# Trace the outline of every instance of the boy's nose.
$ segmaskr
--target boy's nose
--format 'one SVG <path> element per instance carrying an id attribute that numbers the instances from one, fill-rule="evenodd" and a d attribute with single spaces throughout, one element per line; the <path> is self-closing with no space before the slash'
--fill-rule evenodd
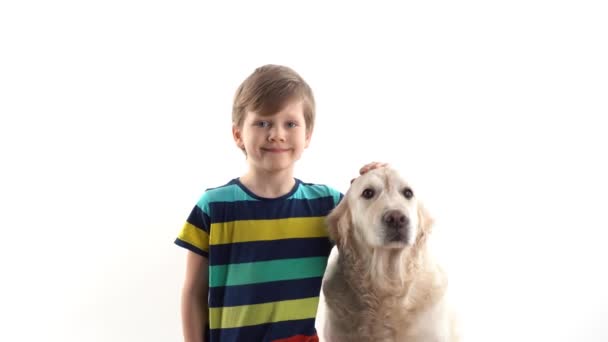
<path id="1" fill-rule="evenodd" d="M 273 127 L 269 132 L 268 140 L 271 141 L 281 141 L 281 142 L 285 141 L 285 138 L 284 133 L 282 129 L 277 127 Z"/>

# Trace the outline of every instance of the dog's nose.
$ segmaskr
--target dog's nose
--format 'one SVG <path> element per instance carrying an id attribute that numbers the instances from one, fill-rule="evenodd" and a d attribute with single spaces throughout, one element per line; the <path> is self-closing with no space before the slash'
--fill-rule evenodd
<path id="1" fill-rule="evenodd" d="M 390 210 L 383 215 L 383 221 L 388 227 L 398 229 L 406 227 L 409 222 L 409 220 L 401 211 L 397 210 Z"/>

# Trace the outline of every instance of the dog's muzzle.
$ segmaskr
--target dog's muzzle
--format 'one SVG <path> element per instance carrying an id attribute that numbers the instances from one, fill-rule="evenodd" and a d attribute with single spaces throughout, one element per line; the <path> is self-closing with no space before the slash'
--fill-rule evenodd
<path id="1" fill-rule="evenodd" d="M 398 210 L 388 210 L 382 217 L 383 224 L 385 227 L 386 235 L 386 243 L 396 242 L 408 243 L 409 225 L 409 218 L 402 212 Z"/>

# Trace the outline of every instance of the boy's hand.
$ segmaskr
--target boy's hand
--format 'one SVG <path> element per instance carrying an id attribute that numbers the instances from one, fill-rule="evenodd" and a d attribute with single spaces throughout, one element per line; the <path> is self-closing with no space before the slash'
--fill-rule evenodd
<path id="1" fill-rule="evenodd" d="M 361 175 L 362 175 L 371 170 L 383 167 L 386 167 L 390 165 L 388 163 L 380 162 L 373 162 L 365 165 L 359 171 Z"/>
<path id="2" fill-rule="evenodd" d="M 360 175 L 362 175 L 371 170 L 383 167 L 388 167 L 389 165 L 388 163 L 380 162 L 372 162 L 363 166 L 359 171 Z M 357 178 L 353 178 L 350 182 L 352 185 L 352 182 Z"/>

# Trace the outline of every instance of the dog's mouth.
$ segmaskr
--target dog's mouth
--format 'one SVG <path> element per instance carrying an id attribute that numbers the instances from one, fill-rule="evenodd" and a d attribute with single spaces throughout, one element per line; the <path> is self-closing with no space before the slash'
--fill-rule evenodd
<path id="1" fill-rule="evenodd" d="M 407 229 L 402 229 L 398 230 L 391 230 L 386 232 L 385 239 L 385 243 L 390 245 L 397 244 L 401 244 L 405 245 L 408 244 L 409 240 L 409 236 L 408 231 Z"/>

